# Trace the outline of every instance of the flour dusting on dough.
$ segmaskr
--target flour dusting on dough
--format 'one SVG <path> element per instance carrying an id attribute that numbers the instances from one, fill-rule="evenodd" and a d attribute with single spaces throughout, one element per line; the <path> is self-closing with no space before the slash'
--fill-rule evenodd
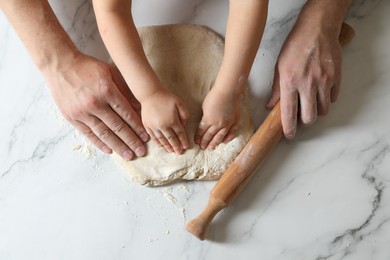
<path id="1" fill-rule="evenodd" d="M 202 117 L 202 103 L 207 94 L 212 88 L 222 61 L 224 50 L 223 39 L 213 32 L 205 27 L 196 25 L 167 25 L 140 28 L 139 33 L 144 50 L 149 62 L 164 86 L 182 99 L 190 112 L 190 119 L 186 126 L 186 130 L 190 143 L 190 148 L 182 155 L 177 155 L 173 153 L 167 153 L 164 148 L 158 147 L 150 140 L 147 144 L 148 156 L 137 158 L 132 161 L 126 161 L 116 154 L 112 156 L 133 179 L 140 184 L 153 186 L 162 185 L 182 180 L 214 180 L 220 177 L 243 148 L 253 133 L 253 126 L 248 108 L 247 95 L 242 95 L 239 135 L 227 144 L 223 143 L 217 146 L 215 150 L 202 150 L 193 141 L 196 130 Z M 239 84 L 245 83 L 245 78 L 240 78 Z"/>

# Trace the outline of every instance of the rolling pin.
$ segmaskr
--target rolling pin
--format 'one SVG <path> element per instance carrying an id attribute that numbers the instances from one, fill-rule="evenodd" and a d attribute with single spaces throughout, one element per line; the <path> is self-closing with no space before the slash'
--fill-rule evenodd
<path id="1" fill-rule="evenodd" d="M 218 212 L 224 208 L 230 206 L 241 191 L 248 183 L 258 167 L 259 167 L 266 157 L 273 149 L 283 136 L 281 118 L 280 103 L 278 102 L 242 150 L 210 192 L 210 197 L 206 208 L 194 219 L 189 222 L 186 227 L 188 231 L 201 240 L 204 240 L 207 235 L 210 223 Z M 339 38 L 340 45 L 344 46 L 353 39 L 355 33 L 352 27 L 344 23 L 342 26 Z"/>

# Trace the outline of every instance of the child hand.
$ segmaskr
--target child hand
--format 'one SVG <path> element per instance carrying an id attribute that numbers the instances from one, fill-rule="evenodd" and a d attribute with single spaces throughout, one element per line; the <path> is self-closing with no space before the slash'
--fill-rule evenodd
<path id="1" fill-rule="evenodd" d="M 236 135 L 238 130 L 240 117 L 240 98 L 236 95 L 219 91 L 215 88 L 213 88 L 206 97 L 202 105 L 203 113 L 203 117 L 200 122 L 198 129 L 195 135 L 195 143 L 199 145 L 203 149 L 209 148 L 210 149 L 214 149 L 222 142 L 226 143 L 232 140 Z"/>
<path id="2" fill-rule="evenodd" d="M 184 127 L 189 117 L 189 113 L 184 103 L 179 98 L 165 90 L 161 90 L 142 100 L 141 105 L 142 109 L 141 110 L 142 120 L 145 127 L 154 142 L 159 146 L 164 146 L 167 152 L 174 152 L 177 154 L 182 154 L 184 150 L 189 148 L 187 135 Z"/>

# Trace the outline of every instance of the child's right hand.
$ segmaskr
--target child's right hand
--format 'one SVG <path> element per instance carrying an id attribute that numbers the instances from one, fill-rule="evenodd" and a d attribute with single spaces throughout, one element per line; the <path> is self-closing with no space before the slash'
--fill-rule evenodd
<path id="1" fill-rule="evenodd" d="M 164 89 L 156 92 L 145 98 L 141 102 L 141 113 L 144 126 L 154 142 L 159 146 L 164 146 L 167 152 L 174 152 L 177 154 L 181 154 L 189 147 L 187 135 L 185 131 L 185 125 L 189 117 L 189 113 L 185 105 L 178 97 Z"/>

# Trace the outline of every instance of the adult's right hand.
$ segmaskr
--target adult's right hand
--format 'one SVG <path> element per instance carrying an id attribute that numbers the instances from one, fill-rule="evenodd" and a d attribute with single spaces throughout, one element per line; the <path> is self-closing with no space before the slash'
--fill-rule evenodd
<path id="1" fill-rule="evenodd" d="M 102 151 L 106 153 L 116 152 L 126 160 L 132 160 L 135 156 L 140 157 L 146 154 L 145 145 L 142 143 L 149 140 L 149 136 L 142 124 L 136 110 L 140 108 L 139 104 L 133 95 L 116 67 L 109 65 L 94 58 L 83 54 L 80 54 L 68 61 L 64 61 L 59 68 L 49 70 L 44 73 L 49 84 L 55 102 L 66 119 L 82 133 L 97 147 Z"/>

